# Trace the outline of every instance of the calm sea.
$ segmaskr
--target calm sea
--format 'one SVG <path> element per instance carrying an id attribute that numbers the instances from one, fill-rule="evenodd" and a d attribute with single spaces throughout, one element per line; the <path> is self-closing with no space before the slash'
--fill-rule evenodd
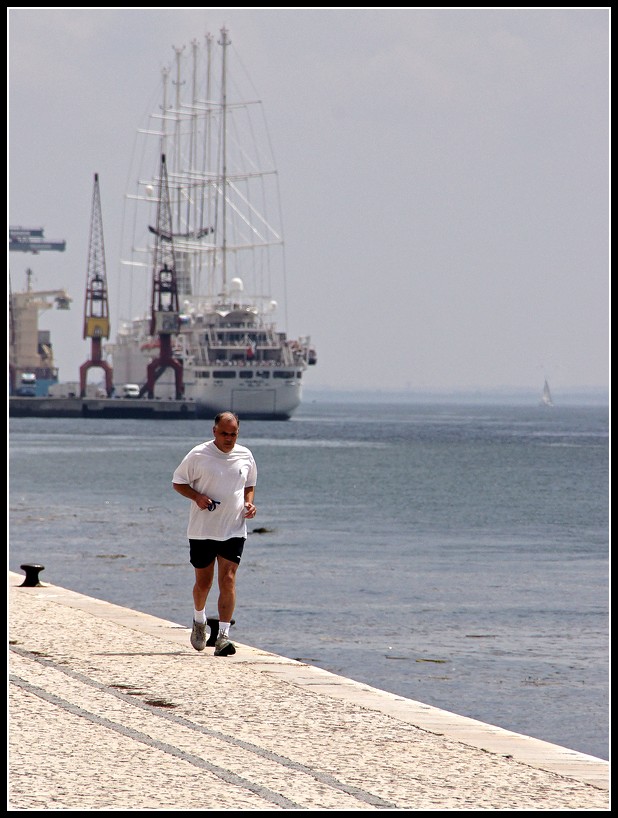
<path id="1" fill-rule="evenodd" d="M 241 442 L 252 449 L 258 462 L 257 519 L 252 521 L 238 580 L 238 598 L 232 635 L 240 642 L 299 659 L 381 689 L 605 759 L 609 758 L 609 408 L 307 402 L 291 422 L 241 422 Z M 10 569 L 19 572 L 24 561 L 44 564 L 43 581 L 191 626 L 193 577 L 186 538 L 188 503 L 171 489 L 172 471 L 192 446 L 210 437 L 210 421 L 10 419 Z M 216 599 L 210 597 L 206 613 L 216 616 Z"/>

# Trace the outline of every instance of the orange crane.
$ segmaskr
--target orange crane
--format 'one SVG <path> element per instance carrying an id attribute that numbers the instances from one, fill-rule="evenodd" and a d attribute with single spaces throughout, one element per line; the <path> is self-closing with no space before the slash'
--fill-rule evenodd
<path id="1" fill-rule="evenodd" d="M 104 246 L 98 174 L 95 172 L 91 214 L 87 282 L 85 300 L 83 339 L 91 338 L 91 358 L 80 366 L 80 397 L 86 397 L 87 373 L 90 368 L 98 367 L 104 370 L 107 397 L 111 397 L 113 393 L 113 369 L 102 357 L 102 340 L 109 338 L 110 326 Z"/>
<path id="2" fill-rule="evenodd" d="M 147 380 L 140 390 L 140 396 L 147 392 L 149 398 L 154 398 L 155 382 L 168 367 L 174 369 L 175 379 L 176 400 L 182 400 L 184 392 L 182 363 L 173 356 L 172 336 L 178 333 L 180 328 L 180 317 L 175 262 L 171 212 L 165 154 L 161 155 L 159 183 L 160 189 L 158 201 L 156 229 L 152 231 L 155 235 L 155 243 L 150 334 L 159 338 L 159 356 L 151 361 L 147 367 Z"/>

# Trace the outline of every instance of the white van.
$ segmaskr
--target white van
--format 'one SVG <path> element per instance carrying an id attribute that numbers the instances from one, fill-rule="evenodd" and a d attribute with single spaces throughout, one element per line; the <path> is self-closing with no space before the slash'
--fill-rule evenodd
<path id="1" fill-rule="evenodd" d="M 122 396 L 125 398 L 140 398 L 140 388 L 138 384 L 125 384 L 122 388 Z"/>
<path id="2" fill-rule="evenodd" d="M 18 396 L 27 397 L 36 397 L 37 381 L 35 373 L 25 372 L 21 376 L 19 384 L 15 394 Z"/>

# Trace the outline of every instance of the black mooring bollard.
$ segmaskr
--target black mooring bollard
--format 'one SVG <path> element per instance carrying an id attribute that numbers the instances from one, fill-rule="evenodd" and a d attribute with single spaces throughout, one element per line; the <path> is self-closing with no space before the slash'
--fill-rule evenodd
<path id="1" fill-rule="evenodd" d="M 44 566 L 39 564 L 23 564 L 19 567 L 27 573 L 24 581 L 20 587 L 34 587 L 41 586 L 42 584 L 39 579 L 39 573 L 44 570 Z"/>
<path id="2" fill-rule="evenodd" d="M 215 618 L 207 617 L 207 624 L 210 629 L 209 637 L 206 643 L 207 646 L 215 646 L 218 635 L 219 629 L 219 619 Z M 230 623 L 231 626 L 235 624 L 235 620 L 233 618 Z"/>

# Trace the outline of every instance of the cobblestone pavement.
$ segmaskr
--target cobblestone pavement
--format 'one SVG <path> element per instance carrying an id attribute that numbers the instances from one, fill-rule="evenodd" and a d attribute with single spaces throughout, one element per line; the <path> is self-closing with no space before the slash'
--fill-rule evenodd
<path id="1" fill-rule="evenodd" d="M 189 628 L 49 585 L 22 587 L 23 576 L 9 572 L 9 810 L 544 810 L 609 810 L 608 762 L 399 697 L 295 661 L 239 644 L 233 657 L 214 657 L 212 647 L 199 654 L 189 644 Z"/>

